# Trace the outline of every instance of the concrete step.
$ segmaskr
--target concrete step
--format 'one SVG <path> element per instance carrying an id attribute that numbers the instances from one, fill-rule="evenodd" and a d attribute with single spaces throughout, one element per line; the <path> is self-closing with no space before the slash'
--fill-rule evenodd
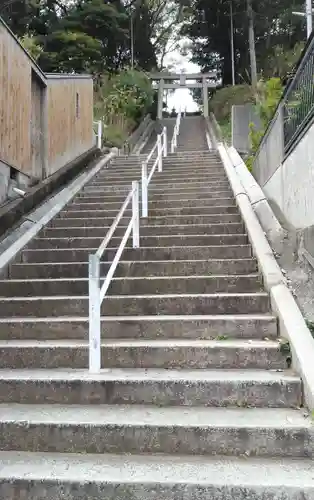
<path id="1" fill-rule="evenodd" d="M 150 226 L 161 225 L 179 225 L 198 224 L 241 223 L 241 218 L 240 214 L 213 214 L 199 215 L 178 215 L 170 216 L 172 215 L 149 217 L 146 221 Z M 102 227 L 111 226 L 115 218 L 114 216 L 109 217 L 103 216 L 95 217 L 97 216 L 84 216 L 81 212 L 75 213 L 71 212 L 62 212 L 58 218 L 54 219 L 54 222 L 61 220 L 68 222 L 68 226 L 72 225 L 74 220 L 80 221 L 82 226 L 87 226 Z M 131 217 L 122 217 L 119 223 L 123 226 L 128 226 Z M 77 218 L 72 216 L 76 214 Z"/>
<path id="2" fill-rule="evenodd" d="M 202 181 L 208 184 L 228 182 L 226 175 L 224 173 L 208 174 L 206 169 L 205 171 L 190 173 L 186 174 L 180 170 L 176 173 L 165 175 L 161 173 L 154 175 L 151 181 L 151 186 L 157 186 L 161 184 L 179 185 L 188 182 L 194 184 Z M 102 187 L 111 184 L 115 185 L 124 182 L 132 182 L 132 180 L 141 180 L 141 173 L 132 174 L 122 174 L 118 176 L 105 176 L 101 178 L 94 178 L 88 185 L 88 187 Z"/>
<path id="3" fill-rule="evenodd" d="M 185 499 L 228 500 L 266 499 L 271 500 L 312 500 L 314 492 L 313 465 L 311 459 L 281 459 L 259 458 L 178 456 L 151 454 L 146 455 L 82 454 L 35 453 L 2 451 L 0 455 L 0 497 L 7 500 L 22 500 L 16 493 L 22 489 L 27 492 L 28 498 L 34 500 L 78 500 L 78 491 L 81 498 L 91 500 L 128 500 L 137 498 L 143 500 L 158 500 L 162 498 L 169 500 Z"/>
<path id="4" fill-rule="evenodd" d="M 230 276 L 256 274 L 258 270 L 256 259 L 234 259 L 190 260 L 186 261 L 182 260 L 152 261 L 120 261 L 115 272 L 115 277 L 132 276 L 149 276 L 153 277 L 164 276 L 179 276 L 202 275 L 210 276 L 217 274 Z M 88 277 L 88 262 L 54 262 L 28 263 L 24 262 L 19 264 L 12 264 L 10 270 L 9 277 L 13 279 L 48 279 Z M 104 277 L 109 269 L 110 263 L 101 263 L 101 275 Z"/>
<path id="5" fill-rule="evenodd" d="M 230 188 L 229 182 L 225 180 L 209 182 L 202 180 L 191 182 L 184 181 L 182 182 L 166 182 L 163 184 L 154 184 L 152 181 L 149 186 L 149 193 L 162 192 L 171 193 L 176 192 L 187 191 L 187 192 L 195 190 L 201 191 L 212 192 L 219 190 Z M 113 191 L 125 191 L 127 193 L 131 188 L 131 184 L 126 181 L 121 181 L 121 183 L 116 182 L 111 184 L 96 185 L 94 186 L 88 185 L 83 189 L 84 193 L 110 193 Z"/>
<path id="6" fill-rule="evenodd" d="M 210 200 L 215 200 L 215 204 L 219 198 L 234 198 L 231 188 L 215 191 L 206 189 L 206 190 L 189 192 L 185 191 L 166 193 L 153 193 L 149 192 L 149 203 L 154 203 L 158 202 L 167 203 L 168 201 L 183 200 L 197 200 L 206 198 Z M 130 190 L 119 191 L 111 190 L 111 192 L 95 193 L 85 193 L 83 190 L 75 199 L 75 201 L 84 202 L 119 202 L 121 206 L 127 195 Z"/>
<path id="7" fill-rule="evenodd" d="M 263 290 L 261 279 L 259 275 L 239 276 L 188 276 L 180 277 L 176 276 L 152 277 L 133 277 L 129 274 L 120 278 L 113 278 L 108 293 L 114 295 L 157 294 L 164 294 L 168 293 L 175 294 L 186 293 L 197 294 L 203 294 L 214 293 L 259 292 Z M 88 295 L 88 282 L 87 277 L 67 279 L 65 278 L 45 280 L 36 279 L 16 280 L 11 280 L 0 281 L 0 296 L 5 297 L 12 297 L 68 295 Z"/>
<path id="8" fill-rule="evenodd" d="M 86 404 L 90 405 L 109 404 L 152 404 L 158 406 L 213 406 L 224 407 L 236 406 L 241 407 L 298 408 L 301 403 L 301 379 L 288 372 L 275 372 L 264 370 L 199 370 L 129 369 L 113 369 L 103 370 L 98 374 L 92 374 L 85 370 L 74 369 L 62 370 L 0 370 L 0 403 L 53 404 Z"/>
<path id="9" fill-rule="evenodd" d="M 148 236 L 156 234 L 162 235 L 183 234 L 205 234 L 212 235 L 235 234 L 245 234 L 244 223 L 231 223 L 225 224 L 221 223 L 207 224 L 193 224 L 160 225 L 156 224 L 152 226 L 148 225 L 150 222 L 150 218 L 140 220 L 140 236 Z M 54 237 L 62 237 L 66 234 L 70 237 L 82 237 L 86 236 L 93 237 L 99 237 L 103 238 L 110 229 L 110 225 L 106 226 L 92 226 L 87 225 L 87 219 L 83 219 L 84 223 L 82 226 L 78 224 L 82 219 L 71 219 L 71 225 L 68 224 L 68 219 L 54 219 L 49 227 L 47 227 L 39 234 Z M 114 234 L 117 236 L 123 236 L 128 226 L 118 226 Z"/>
<path id="10" fill-rule="evenodd" d="M 179 339 L 147 340 L 118 340 L 106 339 L 101 348 L 102 368 L 129 368 L 198 369 L 283 369 L 287 368 L 286 358 L 280 351 L 280 343 L 275 341 L 245 340 L 183 340 Z M 54 341 L 30 340 L 18 340 L 0 341 L 0 369 L 29 369 L 88 368 L 89 351 L 88 350 L 88 341 L 59 339 Z"/>
<path id="11" fill-rule="evenodd" d="M 218 218 L 222 215 L 225 219 L 227 214 L 232 214 L 231 220 L 234 214 L 238 216 L 238 221 L 240 217 L 237 206 L 225 206 L 227 207 L 213 206 L 206 207 L 198 206 L 193 207 L 172 207 L 160 209 L 151 207 L 149 207 L 149 217 L 168 217 L 184 215 L 190 216 L 191 215 L 214 215 Z M 88 209 L 77 209 L 76 206 L 70 206 L 60 213 L 61 217 L 67 216 L 73 218 L 83 218 L 88 217 L 92 218 L 101 217 L 111 217 L 113 220 L 116 216 L 118 211 L 115 209 L 110 209 L 105 207 Z M 125 210 L 124 215 L 130 218 L 132 215 L 132 208 Z"/>
<path id="12" fill-rule="evenodd" d="M 225 207 L 237 207 L 234 198 L 230 197 L 228 198 L 216 198 L 193 199 L 177 200 L 173 202 L 149 202 L 149 210 L 169 210 L 190 207 L 192 208 L 201 206 L 203 208 L 207 207 L 213 209 Z M 124 201 L 121 196 L 121 201 L 106 201 L 105 199 L 102 201 L 82 201 L 76 198 L 74 202 L 67 206 L 67 210 L 103 210 L 105 209 L 118 211 L 121 207 Z"/>
<path id="13" fill-rule="evenodd" d="M 165 177 L 165 178 L 173 176 L 178 177 L 179 173 L 188 178 L 195 175 L 203 174 L 207 176 L 218 175 L 225 175 L 224 169 L 221 165 L 214 163 L 197 163 L 191 162 L 190 164 L 182 163 L 174 163 L 166 165 L 164 163 L 162 172 L 155 171 L 154 178 Z M 108 176 L 113 179 L 122 179 L 125 175 L 129 177 L 133 176 L 135 180 L 141 178 L 142 170 L 142 166 L 140 165 L 129 168 L 121 167 L 103 171 L 100 171 L 93 179 L 100 179 L 104 180 L 108 178 Z M 150 164 L 148 170 L 153 166 Z"/>
<path id="14" fill-rule="evenodd" d="M 102 339 L 114 338 L 119 339 L 147 339 L 151 340 L 168 338 L 177 339 L 203 339 L 211 340 L 219 338 L 226 340 L 236 338 L 251 339 L 277 339 L 277 323 L 276 318 L 270 315 L 218 315 L 210 316 L 206 315 L 198 316 L 152 316 L 102 317 Z M 23 339 L 55 340 L 62 339 L 88 340 L 88 318 L 76 316 L 62 318 L 54 317 L 44 318 L 8 318 L 0 319 L 0 338 L 4 340 Z"/>
<path id="15" fill-rule="evenodd" d="M 163 202 L 176 200 L 195 199 L 203 199 L 205 196 L 209 199 L 215 199 L 219 198 L 232 197 L 233 193 L 230 187 L 224 188 L 217 187 L 217 189 L 209 189 L 206 185 L 201 188 L 200 186 L 196 191 L 193 187 L 192 191 L 186 190 L 162 192 L 152 192 L 149 189 L 149 195 L 148 197 L 150 202 L 156 202 L 163 201 Z"/>
<path id="16" fill-rule="evenodd" d="M 233 314 L 253 314 L 270 313 L 269 294 L 261 293 L 235 293 L 197 294 L 137 295 L 108 295 L 102 304 L 101 310 L 103 315 L 125 316 L 144 315 L 170 315 Z M 34 296 L 30 297 L 0 297 L 0 317 L 38 317 L 87 315 L 89 307 L 88 296 Z"/>
<path id="17" fill-rule="evenodd" d="M 195 407 L 187 408 L 175 407 L 157 408 L 152 406 L 122 405 L 77 406 L 65 405 L 26 405 L 2 404 L 0 408 L 0 446 L 2 451 L 19 451 L 69 453 L 85 453 L 100 454 L 107 453 L 156 454 L 217 455 L 224 456 L 313 458 L 314 452 L 314 435 L 313 426 L 309 418 L 304 418 L 304 410 L 245 408 L 209 408 Z"/>
<path id="18" fill-rule="evenodd" d="M 140 245 L 144 247 L 166 247 L 189 246 L 196 245 L 194 246 L 241 245 L 248 245 L 248 239 L 246 235 L 186 235 L 176 235 L 170 236 L 166 235 L 150 236 L 144 236 L 140 237 Z M 100 246 L 103 238 L 86 237 L 82 238 L 59 238 L 45 237 L 43 238 L 35 238 L 31 243 L 28 248 L 41 249 L 96 248 Z M 121 236 L 113 236 L 109 242 L 107 248 L 117 248 L 121 240 Z M 132 238 L 128 239 L 128 246 L 132 246 Z"/>
<path id="19" fill-rule="evenodd" d="M 224 175 L 225 173 L 223 166 L 216 162 L 208 161 L 202 162 L 192 160 L 188 162 L 173 161 L 171 162 L 163 163 L 163 168 L 162 172 L 156 171 L 155 175 L 159 177 L 164 176 L 178 175 L 179 172 L 188 177 L 195 174 L 204 173 L 211 175 L 220 174 Z M 142 169 L 142 165 L 140 164 L 136 166 L 126 168 L 121 166 L 112 168 L 107 170 L 102 170 L 93 178 L 95 179 L 106 178 L 107 175 L 114 178 L 118 178 L 124 175 L 137 175 L 141 176 Z"/>
<path id="20" fill-rule="evenodd" d="M 149 217 L 161 216 L 192 215 L 203 215 L 238 214 L 238 209 L 236 205 L 218 206 L 203 206 L 200 204 L 193 207 L 186 206 L 176 207 L 163 207 L 159 208 L 157 204 L 151 204 L 149 207 Z M 83 207 L 77 204 L 74 204 L 66 207 L 66 213 L 70 215 L 75 214 L 74 217 L 84 217 L 89 213 L 91 217 L 106 216 L 110 215 L 110 216 L 115 217 L 119 209 L 112 208 L 111 204 L 103 205 L 105 204 L 95 204 L 91 206 L 85 205 Z M 130 217 L 132 213 L 132 209 L 127 209 L 124 213 Z"/>
<path id="21" fill-rule="evenodd" d="M 218 246 L 195 246 L 191 247 L 187 246 L 181 247 L 143 247 L 136 249 L 126 247 L 122 255 L 123 260 L 145 261 L 164 260 L 192 260 L 225 259 L 246 259 L 252 257 L 251 245 L 244 245 L 226 246 L 220 245 Z M 98 247 L 93 248 L 79 249 L 72 248 L 66 249 L 27 249 L 22 252 L 22 262 L 88 262 L 88 254 L 95 253 Z M 104 254 L 103 260 L 110 262 L 113 260 L 118 248 L 108 248 Z"/>

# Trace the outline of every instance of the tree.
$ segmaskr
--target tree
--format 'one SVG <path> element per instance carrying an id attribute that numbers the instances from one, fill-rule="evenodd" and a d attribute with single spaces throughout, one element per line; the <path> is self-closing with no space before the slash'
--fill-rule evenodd
<path id="1" fill-rule="evenodd" d="M 203 70 L 218 69 L 224 84 L 232 84 L 230 42 L 230 0 L 191 0 L 192 14 L 184 23 L 182 33 L 190 38 L 193 61 L 199 64 Z M 254 15 L 254 22 L 257 68 L 258 72 L 268 64 L 274 52 L 274 47 L 282 46 L 284 50 L 291 50 L 297 42 L 305 39 L 305 28 L 303 20 L 295 17 L 291 12 L 302 8 L 303 0 L 263 0 L 252 0 L 252 7 Z M 250 62 L 248 46 L 248 27 L 247 0 L 232 0 L 234 15 L 234 33 L 236 77 L 238 83 L 248 82 L 250 78 Z"/>

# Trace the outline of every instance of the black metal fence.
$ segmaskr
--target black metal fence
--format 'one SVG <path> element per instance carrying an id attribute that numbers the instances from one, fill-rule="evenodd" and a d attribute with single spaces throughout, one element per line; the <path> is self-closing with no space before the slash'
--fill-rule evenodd
<path id="1" fill-rule="evenodd" d="M 283 122 L 284 132 L 284 150 L 286 154 L 307 126 L 311 123 L 314 116 L 314 37 L 312 37 L 298 65 L 295 75 L 290 83 L 287 87 L 282 100 L 284 124 Z"/>

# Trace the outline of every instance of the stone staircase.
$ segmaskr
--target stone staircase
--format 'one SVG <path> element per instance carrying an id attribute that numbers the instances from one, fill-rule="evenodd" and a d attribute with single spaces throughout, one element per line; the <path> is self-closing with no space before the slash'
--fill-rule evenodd
<path id="1" fill-rule="evenodd" d="M 281 347 L 277 327 L 246 232 L 222 166 L 215 152 L 207 152 L 201 119 L 188 118 L 182 122 L 178 153 L 165 158 L 163 172 L 155 175 L 149 190 L 149 218 L 141 221 L 141 249 L 125 249 L 102 309 L 102 372 L 96 375 L 88 373 L 88 254 L 98 247 L 130 188 L 132 179 L 141 178 L 138 158 L 118 157 L 108 169 L 103 169 L 21 254 L 21 260 L 11 265 L 9 278 L 0 282 L 0 498 L 7 500 L 132 500 L 248 500 L 314 500 L 313 427 L 311 418 L 302 406 L 302 385 L 299 377 L 287 368 L 289 354 Z M 104 277 L 128 222 L 128 212 L 104 256 L 102 271 Z M 195 138 L 199 152 L 187 151 L 194 144 L 188 130 Z"/>

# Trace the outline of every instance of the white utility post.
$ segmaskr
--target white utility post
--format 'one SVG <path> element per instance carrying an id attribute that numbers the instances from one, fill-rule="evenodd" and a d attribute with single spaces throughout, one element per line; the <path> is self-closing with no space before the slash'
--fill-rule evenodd
<path id="1" fill-rule="evenodd" d="M 140 225 L 139 208 L 139 182 L 137 181 L 132 181 L 132 192 L 133 190 L 132 199 L 132 206 L 133 226 L 133 230 L 132 228 L 133 236 L 133 248 L 139 248 L 140 244 L 139 223 Z"/>
<path id="2" fill-rule="evenodd" d="M 97 146 L 100 150 L 102 146 L 102 121 L 100 120 L 98 121 L 97 130 Z"/>
<path id="3" fill-rule="evenodd" d="M 292 14 L 302 17 L 306 17 L 307 33 L 307 38 L 309 38 L 312 32 L 313 26 L 312 15 L 313 17 L 314 10 L 312 6 L 311 0 L 306 0 L 306 4 L 305 6 L 306 10 L 304 14 L 304 12 L 293 11 Z"/>
<path id="4" fill-rule="evenodd" d="M 306 0 L 306 13 L 307 31 L 307 38 L 309 38 L 312 32 L 313 27 L 312 20 L 312 0 Z"/>
<path id="5" fill-rule="evenodd" d="M 162 136 L 159 134 L 157 138 L 157 145 L 158 163 L 158 172 L 162 172 Z"/>

